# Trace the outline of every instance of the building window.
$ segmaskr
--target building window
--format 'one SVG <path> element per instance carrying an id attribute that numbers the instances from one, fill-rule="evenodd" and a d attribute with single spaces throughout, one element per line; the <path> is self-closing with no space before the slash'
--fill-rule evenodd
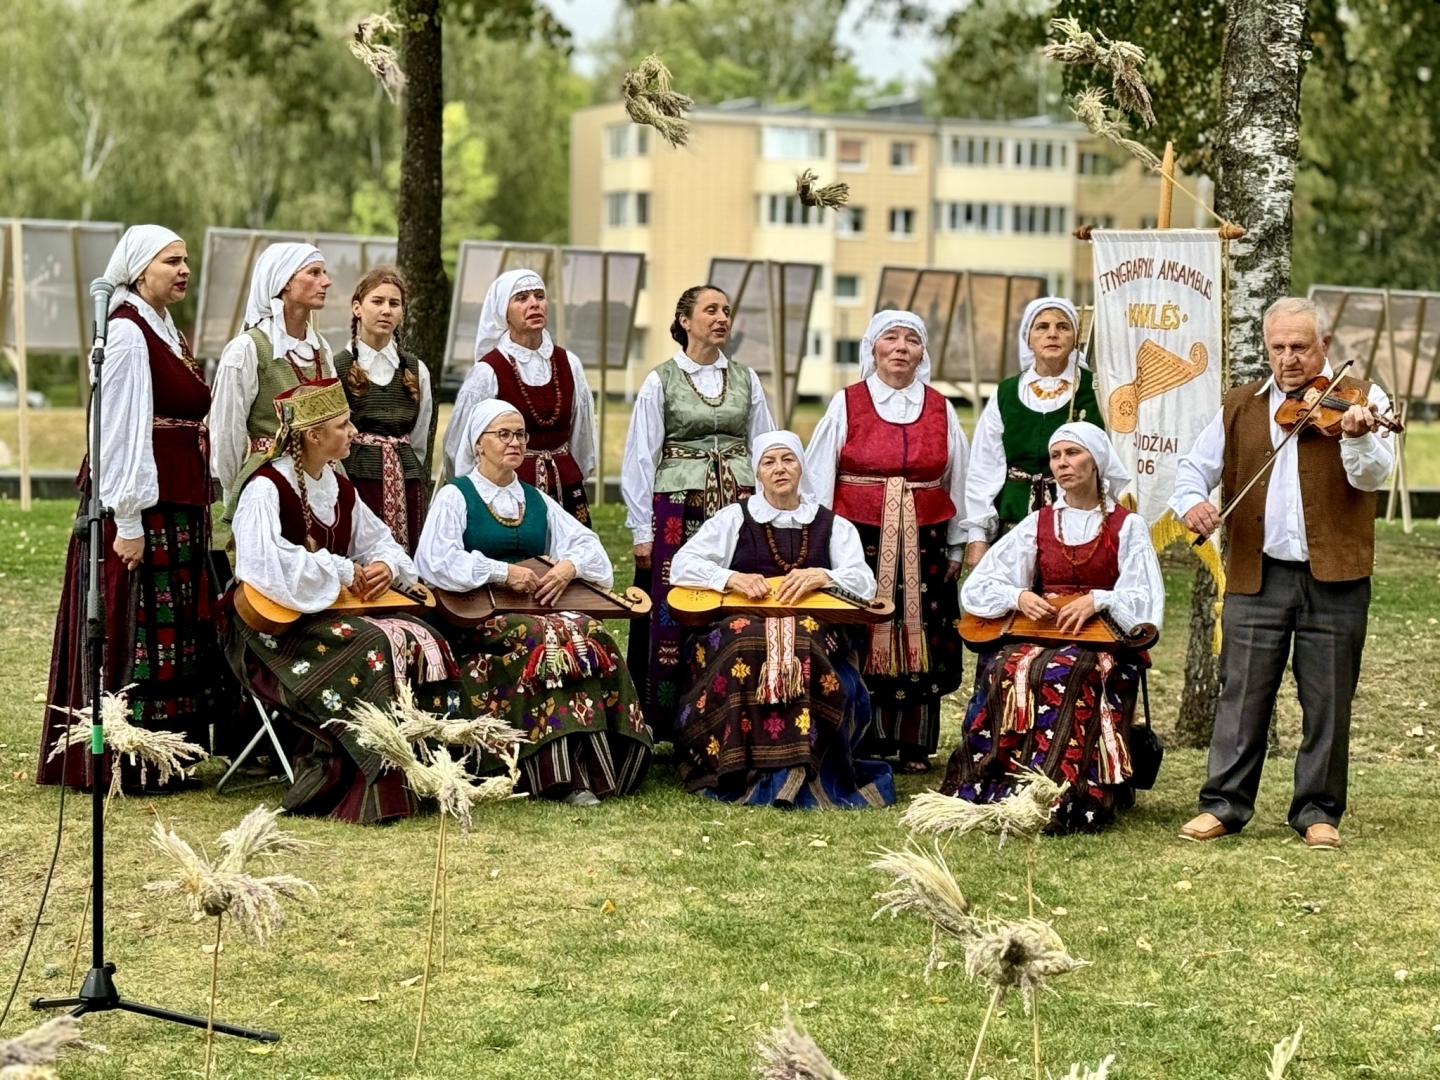
<path id="1" fill-rule="evenodd" d="M 838 147 L 838 162 L 841 167 L 858 168 L 863 167 L 866 163 L 866 144 L 864 140 L 858 139 L 840 139 Z"/>
<path id="2" fill-rule="evenodd" d="M 1158 228 L 1158 218 L 1151 216 L 1141 216 L 1138 227 L 1143 230 L 1148 229 L 1154 229 Z"/>
<path id="3" fill-rule="evenodd" d="M 646 156 L 648 152 L 648 129 L 628 123 L 608 125 L 605 129 L 605 150 L 607 158 L 616 159 L 632 156 Z"/>
<path id="4" fill-rule="evenodd" d="M 824 223 L 824 208 L 805 206 L 796 194 L 785 195 L 773 194 L 765 197 L 765 222 L 772 225 L 803 226 L 818 226 Z"/>
<path id="5" fill-rule="evenodd" d="M 646 331 L 644 327 L 634 327 L 631 332 L 630 341 L 629 360 L 635 362 L 641 362 L 645 359 Z"/>
<path id="6" fill-rule="evenodd" d="M 606 218 L 608 227 L 622 227 L 628 223 L 629 192 L 615 192 L 606 194 L 605 198 L 607 211 Z"/>
<path id="7" fill-rule="evenodd" d="M 851 274 L 843 275 L 837 274 L 835 278 L 835 290 L 834 294 L 836 299 L 858 299 L 860 295 L 860 276 Z"/>
<path id="8" fill-rule="evenodd" d="M 865 207 L 847 206 L 838 209 L 836 216 L 836 233 L 842 235 L 855 236 L 864 233 L 865 217 Z"/>
<path id="9" fill-rule="evenodd" d="M 807 356 L 822 356 L 824 351 L 824 336 L 822 332 L 812 330 L 808 335 L 808 343 Z"/>
<path id="10" fill-rule="evenodd" d="M 837 365 L 858 365 L 860 361 L 860 341 L 853 339 L 837 339 L 835 345 L 835 361 Z"/>
<path id="11" fill-rule="evenodd" d="M 915 228 L 915 211 L 911 208 L 892 208 L 889 213 L 889 231 L 892 236 L 909 236 L 914 234 Z"/>
<path id="12" fill-rule="evenodd" d="M 630 125 L 633 132 L 633 136 L 635 140 L 635 152 L 637 156 L 648 156 L 648 136 L 649 128 L 638 125 Z"/>
<path id="13" fill-rule="evenodd" d="M 1003 204 L 968 202 L 950 202 L 937 204 L 935 231 L 964 232 L 1002 232 L 1004 226 L 1005 208 Z"/>
<path id="14" fill-rule="evenodd" d="M 890 144 L 890 165 L 894 168 L 901 168 L 906 169 L 915 167 L 916 161 L 916 143 L 909 141 L 895 141 Z"/>
<path id="15" fill-rule="evenodd" d="M 634 219 L 636 225 L 648 225 L 650 221 L 650 192 L 636 192 L 635 197 L 635 212 Z"/>
<path id="16" fill-rule="evenodd" d="M 794 126 L 768 126 L 762 130 L 762 156 L 766 159 L 773 160 L 822 158 L 826 156 L 825 131 L 817 129 Z"/>
<path id="17" fill-rule="evenodd" d="M 1090 152 L 1081 152 L 1078 156 L 1078 170 L 1081 175 L 1094 176 L 1108 176 L 1114 172 L 1114 164 L 1108 156 L 1102 153 Z"/>
<path id="18" fill-rule="evenodd" d="M 1113 229 L 1115 226 L 1115 219 L 1113 215 L 1105 214 L 1107 215 L 1085 215 L 1079 219 L 1080 224 L 1095 228 L 1106 229 Z"/>
<path id="19" fill-rule="evenodd" d="M 1057 234 L 1065 232 L 1067 228 L 1068 211 L 1066 207 L 1056 206 L 1016 205 L 1013 209 L 1012 227 L 1014 232 L 1024 234 Z"/>
<path id="20" fill-rule="evenodd" d="M 976 166 L 999 164 L 1001 157 L 1001 145 L 999 140 L 977 137 L 951 136 L 949 143 L 949 163 L 953 165 Z"/>

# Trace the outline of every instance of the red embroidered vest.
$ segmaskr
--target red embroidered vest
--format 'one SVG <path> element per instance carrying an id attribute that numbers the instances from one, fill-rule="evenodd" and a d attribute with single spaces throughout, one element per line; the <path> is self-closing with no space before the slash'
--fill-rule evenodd
<path id="1" fill-rule="evenodd" d="M 1131 512 L 1116 504 L 1109 512 L 1104 525 L 1096 536 L 1088 543 L 1077 545 L 1062 544 L 1054 533 L 1055 507 L 1045 506 L 1038 511 L 1037 536 L 1037 571 L 1044 594 L 1072 594 L 1087 593 L 1096 589 L 1108 590 L 1114 587 L 1119 577 L 1119 540 L 1123 522 Z"/>
<path id="2" fill-rule="evenodd" d="M 552 452 L 562 483 L 566 488 L 584 483 L 581 471 L 570 452 L 554 453 L 570 442 L 575 382 L 568 356 L 562 348 L 555 346 L 551 356 L 555 377 L 541 387 L 523 385 L 513 364 L 498 348 L 490 351 L 479 361 L 490 366 L 497 380 L 498 398 L 514 406 L 525 419 L 530 438 L 527 448 L 530 452 L 516 471 L 523 483 L 536 484 L 536 460 L 532 453 L 539 451 Z"/>
<path id="3" fill-rule="evenodd" d="M 151 374 L 153 411 L 152 450 L 157 473 L 160 502 L 205 506 L 211 503 L 207 441 L 201 427 L 210 409 L 211 393 L 202 376 L 173 351 L 134 307 L 127 303 L 119 306 L 109 318 L 126 321 L 138 327 L 146 343 Z M 166 424 L 167 420 L 186 421 L 182 424 Z"/>
<path id="4" fill-rule="evenodd" d="M 846 473 L 882 479 L 898 475 L 910 483 L 937 482 L 943 477 L 948 460 L 948 419 L 945 397 L 926 386 L 920 418 L 909 424 L 890 423 L 879 416 L 864 380 L 846 388 L 847 440 L 839 453 L 838 474 Z M 854 523 L 876 526 L 881 525 L 884 484 L 853 484 L 837 478 L 834 500 L 834 511 Z M 951 520 L 956 510 L 944 487 L 918 488 L 913 492 L 919 526 L 928 526 Z"/>
<path id="5" fill-rule="evenodd" d="M 337 474 L 336 478 L 339 486 L 335 521 L 328 526 L 313 517 L 309 535 L 319 548 L 345 557 L 349 552 L 352 529 L 352 513 L 356 498 L 356 491 L 351 481 Z M 287 479 L 271 465 L 267 464 L 256 470 L 254 477 L 264 476 L 273 483 L 279 494 L 279 509 L 282 535 L 284 539 L 300 547 L 306 547 L 307 532 L 302 504 L 298 493 Z"/>

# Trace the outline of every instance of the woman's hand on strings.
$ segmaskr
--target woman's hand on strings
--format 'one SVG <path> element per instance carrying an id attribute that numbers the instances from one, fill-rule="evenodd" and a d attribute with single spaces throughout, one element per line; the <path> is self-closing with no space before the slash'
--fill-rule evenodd
<path id="1" fill-rule="evenodd" d="M 512 563 L 508 568 L 505 585 L 509 588 L 524 595 L 533 595 L 539 586 L 541 578 L 527 567 Z"/>
<path id="2" fill-rule="evenodd" d="M 1059 609 L 1056 618 L 1057 629 L 1065 633 L 1078 633 L 1089 620 L 1095 616 L 1096 610 L 1093 596 L 1087 593 Z"/>
<path id="3" fill-rule="evenodd" d="M 633 550 L 634 561 L 637 569 L 650 569 L 653 549 L 653 543 L 648 542 L 634 545 Z"/>
<path id="4" fill-rule="evenodd" d="M 394 576 L 392 570 L 385 562 L 377 560 L 364 567 L 357 564 L 356 571 L 350 590 L 365 601 L 377 599 L 389 589 Z"/>
<path id="5" fill-rule="evenodd" d="M 757 574 L 747 574 L 732 572 L 726 583 L 725 592 L 736 592 L 749 599 L 758 600 L 766 599 L 770 594 L 770 588 L 768 582 L 764 576 Z"/>
<path id="6" fill-rule="evenodd" d="M 1211 536 L 1219 527 L 1221 522 L 1219 512 L 1215 506 L 1207 501 L 1202 501 L 1194 506 L 1183 515 L 1183 521 L 1187 528 L 1201 536 Z"/>
<path id="7" fill-rule="evenodd" d="M 113 549 L 116 555 L 122 562 L 125 568 L 132 571 L 138 568 L 143 559 L 145 547 L 145 540 L 143 536 L 131 539 L 117 537 L 113 544 Z"/>
<path id="8" fill-rule="evenodd" d="M 1016 603 L 1017 609 L 1025 616 L 1039 622 L 1047 622 L 1053 620 L 1056 615 L 1055 608 L 1045 599 L 1032 591 L 1026 590 L 1020 593 Z"/>
<path id="9" fill-rule="evenodd" d="M 557 561 L 544 576 L 538 579 L 534 594 L 535 598 L 540 602 L 547 605 L 553 605 L 559 600 L 566 587 L 576 577 L 576 568 L 569 559 Z"/>
<path id="10" fill-rule="evenodd" d="M 828 585 L 830 581 L 830 575 L 826 570 L 819 568 L 797 568 L 789 572 L 782 581 L 776 593 L 777 602 L 787 604 L 796 603 L 809 594 Z"/>

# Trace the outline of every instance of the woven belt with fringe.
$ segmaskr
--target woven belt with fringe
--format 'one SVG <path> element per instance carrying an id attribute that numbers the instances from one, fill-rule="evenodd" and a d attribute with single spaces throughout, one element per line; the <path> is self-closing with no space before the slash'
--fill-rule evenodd
<path id="1" fill-rule="evenodd" d="M 208 479 L 210 457 L 209 453 L 208 428 L 204 422 L 195 420 L 169 417 L 154 417 L 152 421 L 152 428 L 191 429 L 196 431 L 199 449 L 206 464 L 206 474 Z"/>
<path id="2" fill-rule="evenodd" d="M 748 449 L 744 443 L 738 442 L 723 448 L 703 450 L 671 444 L 662 447 L 662 460 L 701 460 L 709 463 L 703 494 L 706 519 L 712 517 L 719 509 L 736 501 L 738 494 L 738 486 L 730 465 L 731 460 L 737 458 L 748 458 Z"/>
<path id="3" fill-rule="evenodd" d="M 381 516 L 397 543 L 403 547 L 408 547 L 408 527 L 405 494 L 405 479 L 397 448 L 401 445 L 410 445 L 410 436 L 388 436 L 368 432 L 357 434 L 352 441 L 363 445 L 379 447 L 381 454 L 382 509 Z"/>
<path id="4" fill-rule="evenodd" d="M 879 477 L 841 472 L 837 481 L 847 484 L 884 487 L 877 568 L 877 597 L 889 597 L 894 594 L 897 578 L 897 560 L 903 579 L 903 611 L 901 615 L 902 647 L 896 648 L 894 619 L 877 625 L 871 630 L 871 642 L 865 668 L 866 673 L 886 675 L 914 674 L 928 670 L 928 651 L 923 625 L 919 570 L 918 524 L 913 491 L 942 488 L 943 480 L 908 482 L 901 477 Z"/>
<path id="5" fill-rule="evenodd" d="M 1022 482 L 1029 484 L 1030 490 L 1027 513 L 1034 512 L 1053 503 L 1054 493 L 1054 482 L 1052 476 L 1045 474 L 1034 474 L 1010 465 L 1006 472 L 1006 480 Z"/>
<path id="6" fill-rule="evenodd" d="M 527 450 L 524 456 L 535 460 L 535 486 L 538 491 L 559 500 L 563 491 L 562 478 L 555 458 L 560 455 L 573 456 L 568 441 L 560 447 L 553 450 Z"/>
<path id="7" fill-rule="evenodd" d="M 276 440 L 274 437 L 266 436 L 250 437 L 248 443 L 249 454 L 268 454 L 270 450 L 274 447 Z"/>

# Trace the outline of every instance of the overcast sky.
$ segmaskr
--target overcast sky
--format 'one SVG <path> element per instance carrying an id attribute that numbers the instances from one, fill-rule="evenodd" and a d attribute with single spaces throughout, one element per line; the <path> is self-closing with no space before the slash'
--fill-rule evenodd
<path id="1" fill-rule="evenodd" d="M 872 24 L 863 30 L 858 24 L 858 14 L 867 5 L 852 0 L 842 21 L 840 43 L 849 50 L 862 74 L 880 82 L 897 77 L 913 82 L 914 73 L 923 69 L 923 62 L 935 55 L 939 44 L 927 33 L 912 33 L 897 37 L 887 28 Z M 550 9 L 575 37 L 577 67 L 588 73 L 594 67 L 590 47 L 607 33 L 617 16 L 621 0 L 547 0 Z M 962 6 L 965 0 L 930 0 L 931 11 L 945 12 Z"/>

